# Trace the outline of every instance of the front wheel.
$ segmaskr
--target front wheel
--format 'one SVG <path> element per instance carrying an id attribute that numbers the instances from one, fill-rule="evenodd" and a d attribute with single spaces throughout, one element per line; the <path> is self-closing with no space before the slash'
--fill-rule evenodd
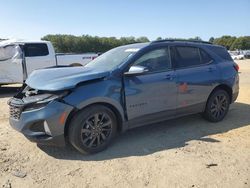
<path id="1" fill-rule="evenodd" d="M 229 109 L 230 101 L 230 99 L 228 93 L 224 90 L 216 90 L 216 91 L 212 93 L 207 102 L 206 108 L 203 114 L 203 117 L 207 120 L 213 122 L 218 122 L 224 119 Z"/>
<path id="2" fill-rule="evenodd" d="M 117 122 L 116 117 L 112 110 L 102 105 L 94 105 L 84 109 L 74 116 L 71 122 L 69 130 L 69 141 L 76 149 L 82 153 L 95 153 L 104 150 L 110 143 L 116 134 L 117 130 Z"/>

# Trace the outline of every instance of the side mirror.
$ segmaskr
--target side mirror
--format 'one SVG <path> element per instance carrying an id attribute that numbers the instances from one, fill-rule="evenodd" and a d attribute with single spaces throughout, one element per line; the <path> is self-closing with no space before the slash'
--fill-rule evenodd
<path id="1" fill-rule="evenodd" d="M 134 65 L 136 66 L 131 66 L 129 70 L 130 71 L 123 73 L 126 75 L 140 75 L 145 73 L 149 71 L 148 70 L 146 67 L 140 66 Z"/>

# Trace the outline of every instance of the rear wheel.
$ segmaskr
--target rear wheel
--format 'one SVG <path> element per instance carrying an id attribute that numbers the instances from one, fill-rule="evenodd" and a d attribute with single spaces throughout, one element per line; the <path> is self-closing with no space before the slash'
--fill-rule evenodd
<path id="1" fill-rule="evenodd" d="M 100 105 L 94 105 L 89 107 L 88 107 L 76 114 L 72 121 L 70 125 L 69 132 L 69 141 L 76 149 L 82 153 L 95 153 L 104 150 L 110 143 L 116 134 L 117 130 L 117 122 L 116 117 L 112 110 L 104 106 Z"/>
<path id="2" fill-rule="evenodd" d="M 229 109 L 230 101 L 230 99 L 228 93 L 224 90 L 219 89 L 212 93 L 207 102 L 206 108 L 203 114 L 203 117 L 209 121 L 214 122 L 218 122 L 224 119 Z"/>

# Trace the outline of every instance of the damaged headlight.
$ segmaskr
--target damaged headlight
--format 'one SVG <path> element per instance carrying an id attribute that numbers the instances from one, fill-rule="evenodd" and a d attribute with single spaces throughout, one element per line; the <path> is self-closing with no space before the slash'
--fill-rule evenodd
<path id="1" fill-rule="evenodd" d="M 28 111 L 41 108 L 45 106 L 50 102 L 55 100 L 60 99 L 67 95 L 69 92 L 66 91 L 59 94 L 49 94 L 51 93 L 45 94 L 39 94 L 26 97 L 25 97 L 22 99 L 25 105 L 24 111 Z"/>

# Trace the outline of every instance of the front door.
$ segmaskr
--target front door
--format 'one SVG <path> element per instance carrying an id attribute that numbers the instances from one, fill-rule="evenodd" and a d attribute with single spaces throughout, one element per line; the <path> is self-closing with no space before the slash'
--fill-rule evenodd
<path id="1" fill-rule="evenodd" d="M 136 120 L 148 121 L 155 120 L 168 119 L 168 116 L 174 116 L 175 114 L 177 96 L 176 77 L 175 72 L 171 68 L 170 62 L 169 51 L 168 47 L 164 47 L 166 48 L 161 48 L 147 52 L 135 61 L 132 66 L 134 65 L 146 67 L 149 71 L 142 75 L 128 76 L 124 76 L 125 93 L 126 107 L 127 115 L 129 120 L 135 119 Z"/>

